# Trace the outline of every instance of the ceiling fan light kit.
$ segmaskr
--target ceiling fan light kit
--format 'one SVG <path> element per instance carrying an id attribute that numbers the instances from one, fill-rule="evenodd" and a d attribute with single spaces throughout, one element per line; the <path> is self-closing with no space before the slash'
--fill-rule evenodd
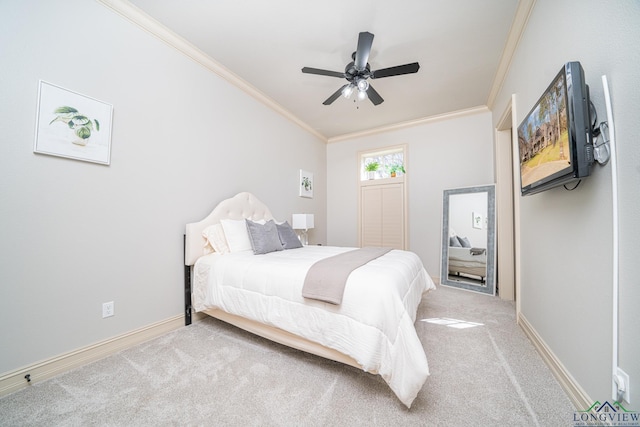
<path id="1" fill-rule="evenodd" d="M 353 92 L 355 86 L 352 84 L 351 84 L 344 86 L 344 89 L 342 90 L 342 94 L 345 98 L 349 98 Z"/>
<path id="2" fill-rule="evenodd" d="M 364 78 L 360 78 L 358 79 L 357 80 L 357 84 L 358 90 L 362 92 L 366 92 L 368 90 L 369 86 L 369 85 L 368 81 Z"/>
<path id="3" fill-rule="evenodd" d="M 370 84 L 368 78 L 374 79 L 406 74 L 416 73 L 420 67 L 418 62 L 371 71 L 368 61 L 374 36 L 371 32 L 360 32 L 358 40 L 357 49 L 352 55 L 353 61 L 346 65 L 344 73 L 308 67 L 303 67 L 301 72 L 306 73 L 333 77 L 344 78 L 350 83 L 344 85 L 323 102 L 324 105 L 329 105 L 342 95 L 346 98 L 350 97 L 356 87 L 358 91 L 358 99 L 363 100 L 368 97 L 375 106 L 380 104 L 385 101 Z"/>

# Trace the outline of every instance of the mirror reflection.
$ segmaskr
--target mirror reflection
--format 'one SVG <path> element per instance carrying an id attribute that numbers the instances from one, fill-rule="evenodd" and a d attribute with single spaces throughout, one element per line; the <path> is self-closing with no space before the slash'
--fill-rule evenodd
<path id="1" fill-rule="evenodd" d="M 494 185 L 444 190 L 443 207 L 443 228 L 441 284 L 492 294 L 495 294 L 495 270 L 494 266 L 495 252 L 495 190 Z"/>

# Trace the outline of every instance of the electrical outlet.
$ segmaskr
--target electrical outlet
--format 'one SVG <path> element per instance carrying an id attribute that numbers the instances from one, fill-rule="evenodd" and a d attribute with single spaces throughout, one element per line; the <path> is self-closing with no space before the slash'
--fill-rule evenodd
<path id="1" fill-rule="evenodd" d="M 109 317 L 114 316 L 114 302 L 113 301 L 109 302 L 103 303 L 102 308 L 102 317 L 105 318 Z"/>
<path id="2" fill-rule="evenodd" d="M 618 385 L 618 390 L 622 392 L 622 397 L 625 402 L 630 403 L 630 382 L 629 375 L 622 370 L 619 366 L 617 369 L 616 376 L 619 382 Z M 624 390 L 619 390 L 623 384 Z"/>

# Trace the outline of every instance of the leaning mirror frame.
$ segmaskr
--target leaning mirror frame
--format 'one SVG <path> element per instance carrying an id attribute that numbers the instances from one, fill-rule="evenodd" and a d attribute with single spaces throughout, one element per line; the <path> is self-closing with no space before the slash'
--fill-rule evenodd
<path id="1" fill-rule="evenodd" d="M 441 265 L 440 284 L 492 295 L 495 295 L 496 282 L 495 253 L 496 232 L 495 215 L 495 184 L 444 190 L 443 193 L 443 216 L 441 257 Z M 449 244 L 450 220 L 449 203 L 451 195 L 480 193 L 487 192 L 487 243 L 486 247 L 487 251 L 487 274 L 485 282 L 486 286 L 483 286 L 469 282 L 449 279 Z"/>

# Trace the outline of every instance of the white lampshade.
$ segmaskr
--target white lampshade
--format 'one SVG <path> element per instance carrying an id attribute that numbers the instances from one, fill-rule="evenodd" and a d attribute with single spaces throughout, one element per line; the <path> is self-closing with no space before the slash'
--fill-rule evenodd
<path id="1" fill-rule="evenodd" d="M 292 228 L 295 229 L 306 230 L 314 228 L 314 214 L 292 214 Z"/>

